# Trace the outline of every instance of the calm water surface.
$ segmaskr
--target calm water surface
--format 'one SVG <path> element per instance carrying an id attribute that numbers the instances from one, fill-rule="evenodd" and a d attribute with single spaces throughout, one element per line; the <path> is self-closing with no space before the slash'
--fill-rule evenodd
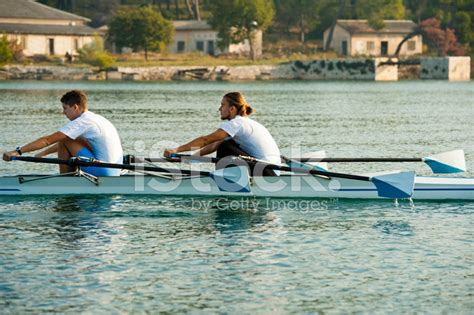
<path id="1" fill-rule="evenodd" d="M 374 201 L 197 198 L 100 196 L 96 197 L 0 197 L 0 313 L 50 312 L 71 313 L 182 312 L 261 313 L 312 312 L 335 313 L 362 312 L 387 312 L 472 313 L 474 308 L 474 249 L 473 244 L 474 202 L 416 202 L 412 207 L 408 202 Z M 256 110 L 255 117 L 269 128 L 285 154 L 325 149 L 330 157 L 391 156 L 415 157 L 461 148 L 465 150 L 469 172 L 462 176 L 474 176 L 474 83 L 420 82 L 374 83 L 370 82 L 144 83 L 19 82 L 0 82 L 0 151 L 8 150 L 58 128 L 65 122 L 58 99 L 66 91 L 73 88 L 84 89 L 90 97 L 90 109 L 107 117 L 117 126 L 127 153 L 158 155 L 173 142 L 182 143 L 197 135 L 213 131 L 219 122 L 217 109 L 224 92 L 241 90 Z M 390 169 L 414 169 L 420 174 L 431 174 L 427 166 L 415 164 L 355 165 L 342 164 L 332 166 L 332 170 L 368 172 Z M 51 173 L 57 170 L 52 166 L 0 162 L 0 174 Z"/>

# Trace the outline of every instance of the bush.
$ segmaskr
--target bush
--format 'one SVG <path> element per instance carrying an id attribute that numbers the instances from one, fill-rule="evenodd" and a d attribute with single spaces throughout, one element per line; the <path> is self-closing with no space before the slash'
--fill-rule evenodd
<path id="1" fill-rule="evenodd" d="M 10 43 L 7 38 L 4 34 L 0 40 L 0 65 L 4 65 L 10 63 L 13 59 L 13 53 L 10 47 Z"/>
<path id="2" fill-rule="evenodd" d="M 79 54 L 79 60 L 84 63 L 89 64 L 93 66 L 97 66 L 101 68 L 107 68 L 111 66 L 115 63 L 116 59 L 110 54 L 106 51 L 104 49 L 102 40 L 97 36 L 93 39 L 93 42 L 89 44 L 84 46 L 83 48 L 78 50 Z"/>

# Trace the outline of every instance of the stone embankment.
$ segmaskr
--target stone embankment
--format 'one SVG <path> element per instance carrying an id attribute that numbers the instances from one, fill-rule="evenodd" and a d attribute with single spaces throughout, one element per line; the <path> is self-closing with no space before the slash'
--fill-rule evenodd
<path id="1" fill-rule="evenodd" d="M 225 66 L 209 67 L 120 67 L 106 70 L 59 66 L 6 66 L 0 69 L 0 80 L 119 80 L 142 81 L 193 80 L 211 80 L 234 81 L 265 80 L 358 80 L 381 81 L 395 81 L 401 78 L 410 78 L 458 80 L 470 80 L 470 57 L 452 57 L 448 58 L 432 58 L 421 61 L 421 66 L 411 67 L 409 71 L 403 70 L 397 59 L 378 58 L 366 59 L 319 60 L 307 61 L 294 61 L 289 63 L 277 65 L 237 66 L 229 67 Z"/>

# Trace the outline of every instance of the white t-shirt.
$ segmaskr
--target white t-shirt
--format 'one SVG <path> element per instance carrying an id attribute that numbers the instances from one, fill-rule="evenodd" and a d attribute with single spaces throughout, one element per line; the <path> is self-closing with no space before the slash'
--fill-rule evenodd
<path id="1" fill-rule="evenodd" d="M 267 129 L 259 123 L 247 117 L 237 116 L 231 120 L 220 123 L 218 128 L 223 130 L 231 136 L 235 142 L 239 145 L 241 149 L 256 158 L 266 161 L 266 162 L 280 165 L 281 163 L 280 151 L 275 141 Z"/>
<path id="2" fill-rule="evenodd" d="M 96 158 L 102 162 L 111 163 L 123 163 L 123 152 L 120 138 L 116 129 L 110 121 L 103 117 L 90 111 L 86 111 L 77 118 L 69 122 L 58 130 L 70 138 L 74 140 L 80 137 L 88 141 Z"/>

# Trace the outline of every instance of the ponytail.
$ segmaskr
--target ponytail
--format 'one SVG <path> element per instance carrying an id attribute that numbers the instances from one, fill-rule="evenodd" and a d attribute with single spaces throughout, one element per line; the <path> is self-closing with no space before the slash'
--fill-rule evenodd
<path id="1" fill-rule="evenodd" d="M 248 104 L 243 96 L 240 92 L 232 92 L 224 95 L 224 98 L 226 98 L 231 106 L 235 106 L 238 110 L 238 115 L 243 116 L 247 116 L 251 115 L 254 111 L 253 107 L 252 107 Z"/>

